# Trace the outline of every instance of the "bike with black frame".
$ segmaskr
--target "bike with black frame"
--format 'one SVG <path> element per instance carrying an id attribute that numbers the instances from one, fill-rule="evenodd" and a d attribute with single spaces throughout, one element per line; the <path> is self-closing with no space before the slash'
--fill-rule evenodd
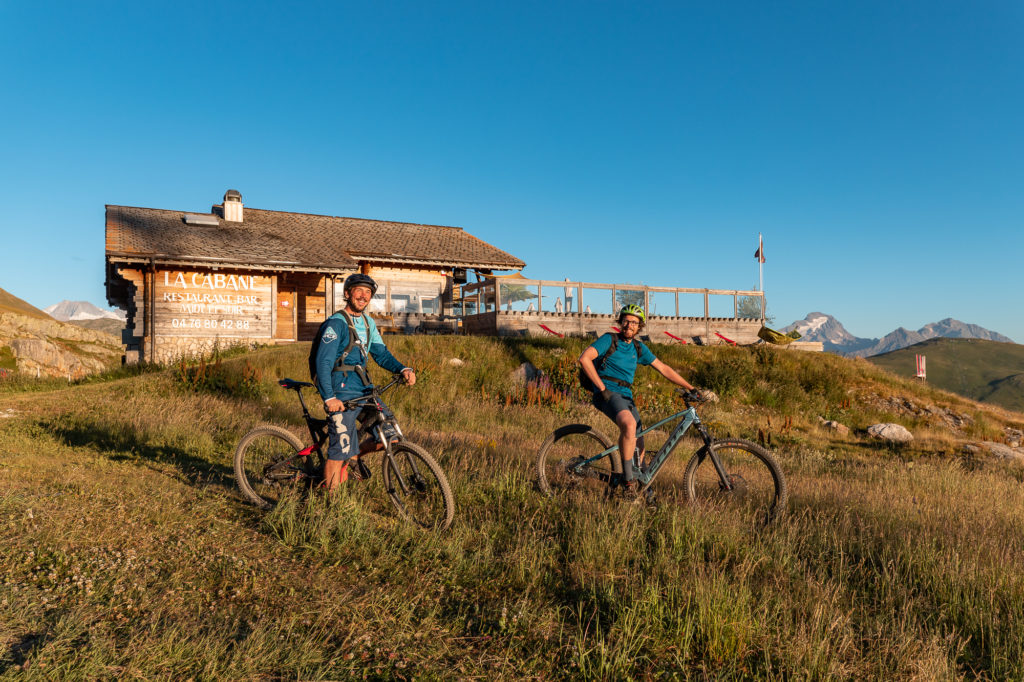
<path id="1" fill-rule="evenodd" d="M 349 480 L 369 480 L 372 474 L 362 459 L 378 453 L 382 455 L 382 479 L 384 489 L 400 516 L 426 529 L 441 531 L 449 528 L 454 516 L 454 499 L 446 476 L 433 457 L 421 447 L 407 440 L 396 420 L 381 400 L 382 394 L 405 380 L 399 372 L 385 386 L 372 388 L 367 395 L 344 402 L 346 410 L 359 410 L 359 442 L 371 435 L 381 448 L 352 460 Z M 242 437 L 234 453 L 234 472 L 240 491 L 247 500 L 264 509 L 272 509 L 287 491 L 314 489 L 322 483 L 329 421 L 311 416 L 302 394 L 304 388 L 314 388 L 314 384 L 285 378 L 277 382 L 283 389 L 295 391 L 313 444 L 306 447 L 291 431 L 272 424 L 261 424 Z"/>
<path id="2" fill-rule="evenodd" d="M 645 465 L 638 461 L 639 453 L 633 453 L 639 499 L 645 499 L 655 478 L 690 427 L 695 429 L 702 443 L 690 459 L 684 472 L 682 491 L 686 502 L 722 511 L 732 509 L 763 525 L 771 523 L 784 511 L 788 492 L 785 479 L 773 454 L 763 447 L 748 440 L 733 438 L 713 439 L 694 407 L 707 399 L 701 392 L 677 389 L 687 408 L 637 432 L 638 438 L 676 419 L 680 420 L 661 447 Z M 622 483 L 622 463 L 618 445 L 587 424 L 569 424 L 556 429 L 545 441 L 539 450 L 536 463 L 539 487 L 548 496 L 572 492 L 609 495 Z"/>

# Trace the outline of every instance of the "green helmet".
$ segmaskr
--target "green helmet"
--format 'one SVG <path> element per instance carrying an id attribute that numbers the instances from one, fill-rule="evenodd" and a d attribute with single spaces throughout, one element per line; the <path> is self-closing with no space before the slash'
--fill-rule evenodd
<path id="1" fill-rule="evenodd" d="M 620 325 L 624 316 L 629 315 L 637 317 L 643 326 L 646 322 L 646 316 L 642 307 L 634 304 L 630 304 L 623 307 L 620 311 L 618 318 Z"/>

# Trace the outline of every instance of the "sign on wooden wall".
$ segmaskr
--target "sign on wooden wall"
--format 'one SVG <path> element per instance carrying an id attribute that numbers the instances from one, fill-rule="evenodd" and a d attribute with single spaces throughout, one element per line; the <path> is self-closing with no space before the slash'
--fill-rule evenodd
<path id="1" fill-rule="evenodd" d="M 175 337 L 212 337 L 217 336 L 267 338 L 271 336 L 272 299 L 271 277 L 217 272 L 157 270 L 155 282 L 155 328 L 158 336 Z"/>

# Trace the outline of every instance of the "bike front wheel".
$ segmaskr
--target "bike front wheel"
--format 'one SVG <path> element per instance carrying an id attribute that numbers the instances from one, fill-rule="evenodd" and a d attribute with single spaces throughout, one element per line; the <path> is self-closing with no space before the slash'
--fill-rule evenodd
<path id="1" fill-rule="evenodd" d="M 234 470 L 236 481 L 243 496 L 249 501 L 264 509 L 270 509 L 275 506 L 285 492 L 304 482 L 308 483 L 316 474 L 316 468 L 309 455 L 302 456 L 298 454 L 302 447 L 301 441 L 291 432 L 273 425 L 260 425 L 241 438 L 234 454 Z"/>
<path id="2" fill-rule="evenodd" d="M 454 517 L 454 499 L 446 476 L 433 457 L 420 447 L 407 441 L 392 444 L 392 455 L 383 457 L 383 484 L 386 492 L 401 516 L 424 529 L 442 531 L 449 527 Z"/>
<path id="3" fill-rule="evenodd" d="M 536 464 L 539 488 L 548 496 L 562 495 L 574 492 L 585 494 L 605 494 L 615 477 L 622 473 L 621 460 L 617 451 L 585 464 L 587 460 L 613 446 L 607 437 L 586 424 L 572 424 L 558 428 L 548 437 L 539 450 Z"/>
<path id="4" fill-rule="evenodd" d="M 770 452 L 756 443 L 741 439 L 722 439 L 713 441 L 710 445 L 702 448 L 690 459 L 684 474 L 684 496 L 688 502 L 717 512 L 734 513 L 761 525 L 766 525 L 776 520 L 785 508 L 787 496 L 787 486 L 778 463 Z M 714 458 L 721 464 L 722 473 L 715 467 Z"/>

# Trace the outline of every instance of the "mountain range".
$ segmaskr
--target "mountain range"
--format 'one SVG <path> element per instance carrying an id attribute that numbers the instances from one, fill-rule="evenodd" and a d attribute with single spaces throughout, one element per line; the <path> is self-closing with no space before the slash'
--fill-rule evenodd
<path id="1" fill-rule="evenodd" d="M 73 322 L 84 320 L 106 319 L 106 318 L 124 321 L 126 315 L 121 311 L 104 310 L 86 301 L 72 301 L 65 300 L 44 309 L 44 311 L 58 321 Z"/>
<path id="2" fill-rule="evenodd" d="M 854 336 L 833 316 L 819 312 L 811 312 L 804 318 L 782 328 L 783 333 L 795 330 L 802 335 L 802 340 L 822 342 L 825 351 L 851 357 L 868 357 L 901 349 L 934 338 L 951 338 L 980 339 L 1008 343 L 1014 343 L 1010 338 L 979 326 L 948 318 L 926 325 L 915 332 L 901 327 L 881 338 L 867 338 Z"/>

